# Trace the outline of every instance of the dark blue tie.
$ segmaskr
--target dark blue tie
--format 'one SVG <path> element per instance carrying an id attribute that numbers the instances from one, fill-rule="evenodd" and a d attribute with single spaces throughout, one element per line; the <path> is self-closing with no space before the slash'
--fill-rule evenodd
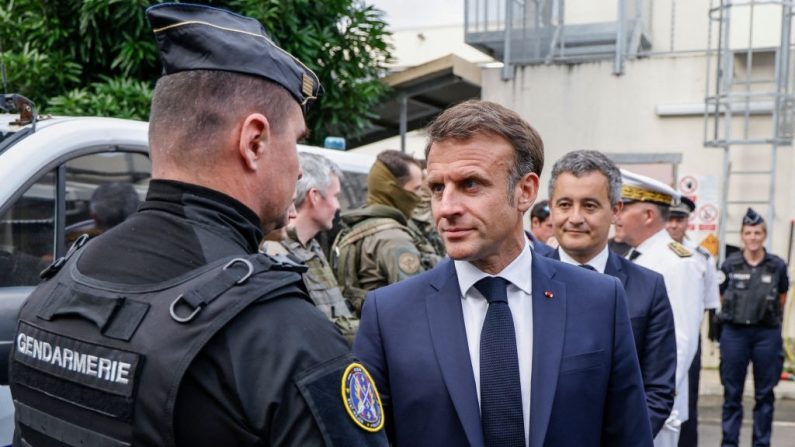
<path id="1" fill-rule="evenodd" d="M 525 442 L 519 366 L 514 327 L 512 316 L 507 299 L 507 280 L 497 277 L 485 277 L 474 285 L 489 302 L 489 306 L 482 329 L 480 343 L 480 395 L 481 421 L 486 447 L 525 447 Z"/>
<path id="2" fill-rule="evenodd" d="M 579 266 L 588 270 L 595 271 L 597 270 L 592 266 L 588 264 L 580 264 Z"/>

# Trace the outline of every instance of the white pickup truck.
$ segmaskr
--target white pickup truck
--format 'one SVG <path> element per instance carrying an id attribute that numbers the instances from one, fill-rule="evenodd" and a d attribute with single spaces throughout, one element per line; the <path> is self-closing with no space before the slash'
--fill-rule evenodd
<path id="1" fill-rule="evenodd" d="M 18 310 L 38 281 L 39 272 L 55 259 L 63 255 L 77 236 L 91 226 L 90 199 L 95 188 L 106 182 L 130 182 L 143 200 L 147 191 L 151 169 L 148 153 L 147 122 L 109 118 L 73 117 L 39 118 L 34 124 L 16 114 L 0 113 L 0 386 L 0 446 L 10 445 L 13 428 L 13 408 L 7 382 L 9 352 L 12 347 Z M 319 153 L 333 159 L 345 173 L 341 200 L 344 208 L 359 206 L 366 197 L 366 175 L 375 159 L 371 156 L 300 145 L 299 151 Z M 121 254 L 108 254 L 109 262 Z"/>

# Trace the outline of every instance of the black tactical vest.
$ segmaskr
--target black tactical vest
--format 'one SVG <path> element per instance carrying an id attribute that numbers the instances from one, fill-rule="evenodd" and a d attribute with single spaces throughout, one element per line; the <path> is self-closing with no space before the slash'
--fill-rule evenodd
<path id="1" fill-rule="evenodd" d="M 174 446 L 173 414 L 178 389 L 188 367 L 205 344 L 232 319 L 252 303 L 287 296 L 304 296 L 299 271 L 306 269 L 289 261 L 258 254 L 226 259 L 210 264 L 171 281 L 152 285 L 122 285 L 99 281 L 84 276 L 76 269 L 79 253 L 71 249 L 65 262 L 59 260 L 50 271 L 51 277 L 34 291 L 22 309 L 11 358 L 11 388 L 16 410 L 17 433 L 14 440 L 20 445 L 118 447 L 129 446 Z"/>
<path id="2" fill-rule="evenodd" d="M 741 258 L 729 265 L 728 287 L 725 291 L 721 311 L 721 321 L 742 325 L 759 325 L 774 326 L 781 324 L 782 314 L 779 299 L 778 286 L 779 282 L 778 271 L 774 262 L 764 262 L 754 269 L 749 266 Z"/>

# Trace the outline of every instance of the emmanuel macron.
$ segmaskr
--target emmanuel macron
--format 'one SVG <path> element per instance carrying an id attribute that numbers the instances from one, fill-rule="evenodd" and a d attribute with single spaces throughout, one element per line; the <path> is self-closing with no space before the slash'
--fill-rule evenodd
<path id="1" fill-rule="evenodd" d="M 514 112 L 488 101 L 467 101 L 443 112 L 428 129 L 430 143 L 426 149 L 434 219 L 450 257 L 430 271 L 368 294 L 354 351 L 370 370 L 382 396 L 389 434 L 396 446 L 612 446 L 651 447 L 652 441 L 641 377 L 622 285 L 617 279 L 533 254 L 522 227 L 523 216 L 536 198 L 543 161 L 543 144 L 537 132 Z"/>

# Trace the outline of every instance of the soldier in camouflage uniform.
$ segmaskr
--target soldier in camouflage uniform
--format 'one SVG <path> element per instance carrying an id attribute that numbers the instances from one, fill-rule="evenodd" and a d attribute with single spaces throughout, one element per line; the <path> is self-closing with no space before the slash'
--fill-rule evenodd
<path id="1" fill-rule="evenodd" d="M 298 156 L 304 173 L 296 187 L 294 219 L 286 229 L 286 235 L 280 242 L 267 241 L 263 245 L 263 251 L 271 255 L 286 254 L 307 265 L 308 270 L 303 276 L 304 283 L 315 306 L 329 317 L 351 344 L 358 328 L 358 320 L 352 313 L 339 288 L 330 266 L 319 244 L 314 238 L 319 232 L 331 229 L 333 219 L 340 206 L 338 198 L 342 173 L 338 166 L 323 156 L 301 152 Z"/>
<path id="2" fill-rule="evenodd" d="M 440 258 L 433 247 L 415 226 L 410 224 L 410 216 L 421 199 L 418 193 L 423 186 L 421 168 L 414 158 L 398 151 L 390 150 L 380 153 L 368 176 L 368 197 L 366 206 L 342 215 L 344 227 L 336 239 L 332 252 L 332 262 L 336 276 L 345 296 L 359 314 L 361 310 L 366 292 L 398 281 L 433 267 Z"/>
<path id="3" fill-rule="evenodd" d="M 419 192 L 420 200 L 413 212 L 410 221 L 410 225 L 413 225 L 425 238 L 439 257 L 443 257 L 447 254 L 443 242 L 434 225 L 431 207 L 431 191 L 423 182 L 423 186 Z M 422 163 L 423 180 L 425 179 L 426 171 L 423 160 Z"/>

